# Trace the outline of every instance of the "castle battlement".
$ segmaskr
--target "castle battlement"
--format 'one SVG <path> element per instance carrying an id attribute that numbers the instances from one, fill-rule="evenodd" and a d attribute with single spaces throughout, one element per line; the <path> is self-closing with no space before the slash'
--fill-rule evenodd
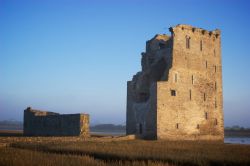
<path id="1" fill-rule="evenodd" d="M 177 26 L 173 27 L 171 27 L 169 28 L 170 32 L 174 33 L 175 30 L 191 31 L 196 34 L 205 35 L 210 37 L 214 37 L 213 36 L 217 38 L 218 37 L 219 37 L 221 33 L 219 29 L 216 29 L 212 31 L 210 31 L 200 28 L 194 27 L 190 25 L 184 24 L 178 24 Z"/>

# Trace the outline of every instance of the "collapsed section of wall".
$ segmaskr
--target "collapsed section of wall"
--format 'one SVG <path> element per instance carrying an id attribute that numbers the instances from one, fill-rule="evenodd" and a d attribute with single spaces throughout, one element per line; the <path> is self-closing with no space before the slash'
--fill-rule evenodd
<path id="1" fill-rule="evenodd" d="M 27 136 L 89 136 L 89 115 L 87 114 L 63 114 L 61 115 L 57 113 L 37 110 L 31 109 L 29 106 L 28 108 L 24 110 L 24 135 Z"/>
<path id="2" fill-rule="evenodd" d="M 171 53 L 172 49 L 172 37 L 165 35 L 157 35 L 146 43 L 146 52 L 143 52 L 141 62 L 142 70 L 133 77 L 132 81 L 128 81 L 127 86 L 127 109 L 126 134 L 135 134 L 142 138 L 151 139 L 155 139 L 157 136 L 156 124 L 157 110 L 156 105 L 157 101 L 156 90 L 156 82 L 162 80 L 166 80 L 167 78 L 168 72 L 171 67 L 171 63 L 172 55 Z"/>

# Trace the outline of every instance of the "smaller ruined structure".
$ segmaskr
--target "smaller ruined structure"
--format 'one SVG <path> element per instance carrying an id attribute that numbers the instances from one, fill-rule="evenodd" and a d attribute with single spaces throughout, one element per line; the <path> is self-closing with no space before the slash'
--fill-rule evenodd
<path id="1" fill-rule="evenodd" d="M 37 110 L 35 110 L 30 107 L 28 107 L 28 108 L 24 110 L 24 124 L 23 131 L 25 136 L 85 136 L 83 137 L 89 136 L 89 115 L 87 114 L 60 114 L 52 112 L 43 111 Z"/>

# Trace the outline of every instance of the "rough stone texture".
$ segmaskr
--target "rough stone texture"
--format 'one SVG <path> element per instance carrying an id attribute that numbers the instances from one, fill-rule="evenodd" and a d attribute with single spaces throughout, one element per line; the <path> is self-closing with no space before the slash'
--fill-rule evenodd
<path id="1" fill-rule="evenodd" d="M 156 139 L 195 140 L 199 139 L 206 140 L 224 140 L 224 134 L 223 105 L 222 82 L 221 47 L 220 30 L 209 31 L 182 24 L 170 28 L 171 36 L 163 35 L 157 35 L 146 43 L 146 52 L 142 54 L 142 61 L 141 59 L 142 70 L 133 76 L 132 81 L 128 81 L 127 86 L 127 134 L 135 134 L 143 138 Z"/>
<path id="2" fill-rule="evenodd" d="M 31 109 L 29 106 L 24 112 L 24 135 L 29 136 L 89 136 L 89 115 L 87 114 L 63 114 L 61 115 L 57 113 L 52 112 L 48 112 Z"/>

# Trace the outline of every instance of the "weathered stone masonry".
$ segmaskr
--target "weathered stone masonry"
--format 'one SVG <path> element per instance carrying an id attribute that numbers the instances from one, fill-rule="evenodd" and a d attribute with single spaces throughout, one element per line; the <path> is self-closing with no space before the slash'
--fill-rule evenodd
<path id="1" fill-rule="evenodd" d="M 89 115 L 87 114 L 63 114 L 61 115 L 57 113 L 52 112 L 48 112 L 37 110 L 31 109 L 29 106 L 24 112 L 24 135 L 27 136 L 89 136 Z"/>
<path id="2" fill-rule="evenodd" d="M 221 49 L 221 38 L 219 30 L 209 31 L 200 28 L 196 28 L 188 25 L 179 25 L 170 28 L 171 36 L 164 35 L 157 35 L 146 43 L 146 52 L 142 53 L 142 61 L 141 59 L 142 70 L 135 75 L 132 80 L 127 82 L 127 134 L 135 134 L 143 138 L 156 139 L 168 139 L 181 140 L 185 139 L 192 140 L 200 139 L 207 140 L 224 140 L 224 134 L 223 105 L 222 82 Z"/>

